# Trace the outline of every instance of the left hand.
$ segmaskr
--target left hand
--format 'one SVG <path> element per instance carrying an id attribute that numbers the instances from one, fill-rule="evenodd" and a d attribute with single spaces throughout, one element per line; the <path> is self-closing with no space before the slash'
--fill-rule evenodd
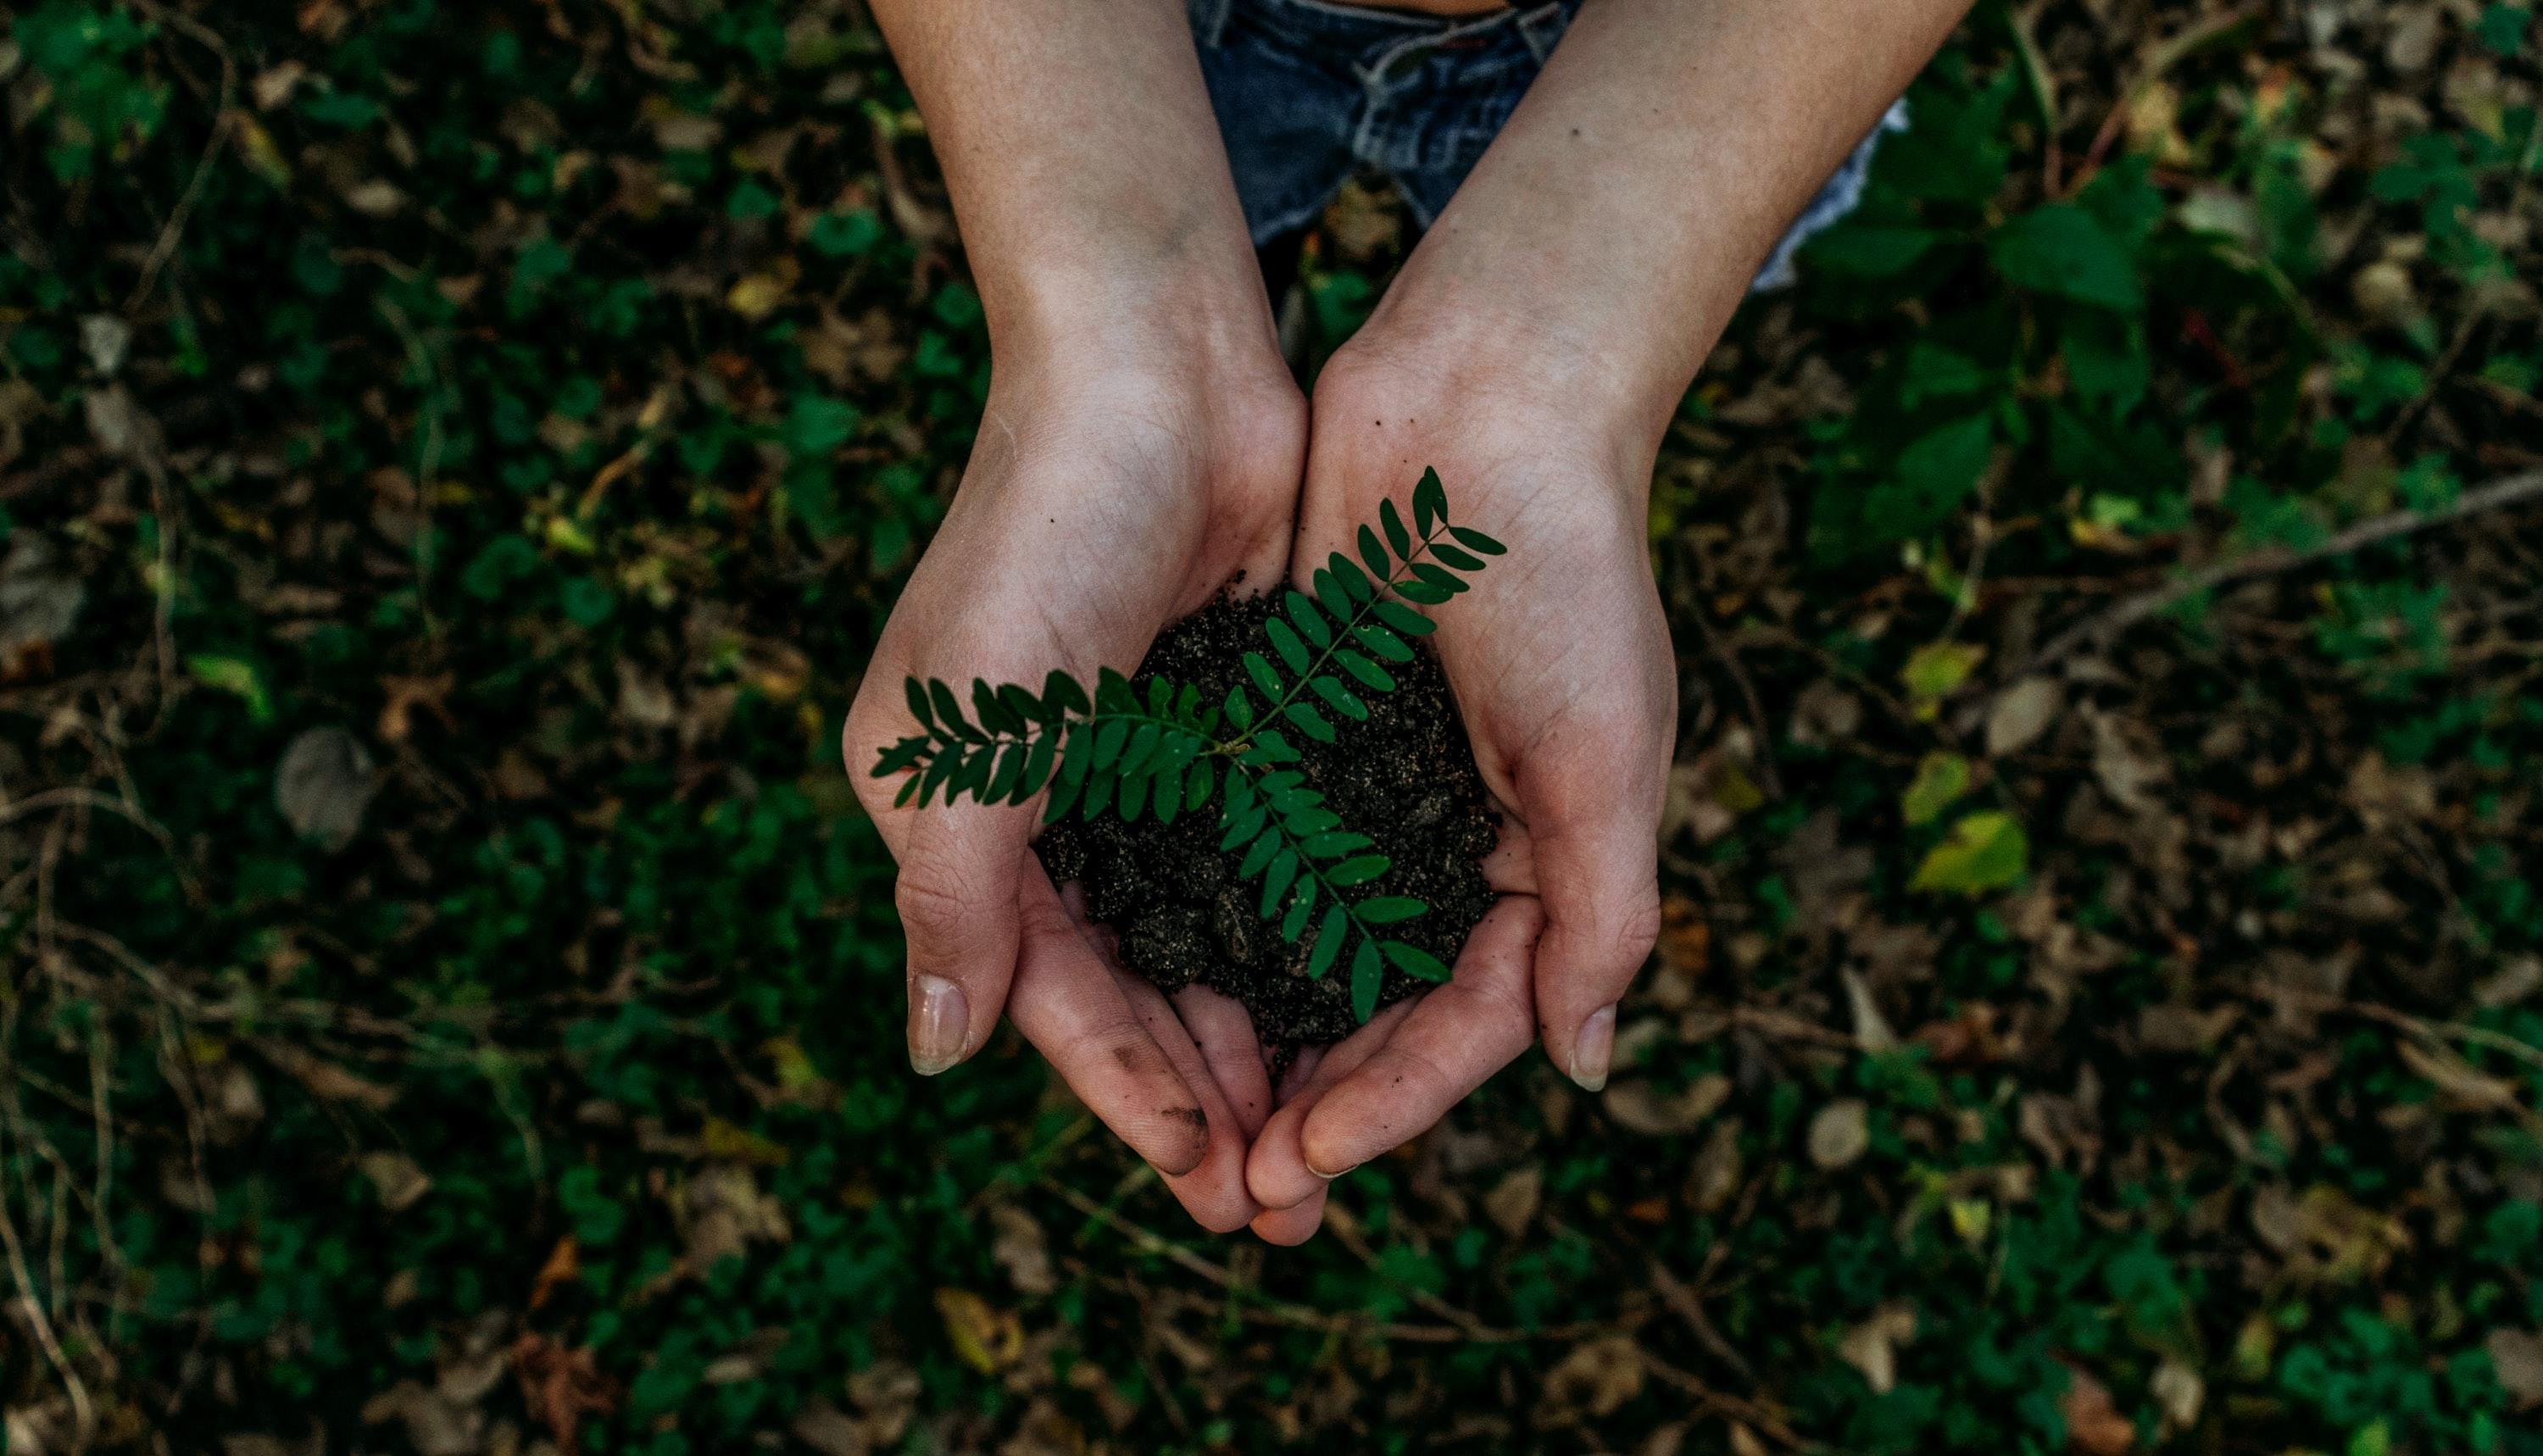
<path id="1" fill-rule="evenodd" d="M 1246 1183 L 1266 1211 L 1252 1225 L 1269 1242 L 1296 1244 L 1316 1231 L 1330 1179 L 1420 1134 L 1539 1036 L 1556 1065 L 1589 1092 L 1605 1085 L 1618 1002 L 1657 937 L 1657 831 L 1675 735 L 1676 667 L 1648 554 L 1647 499 L 1657 438 L 1645 420 L 1621 410 L 1603 421 L 1600 399 L 1613 397 L 1594 362 L 1567 369 L 1553 352 L 1471 339 L 1416 339 L 1388 327 L 1384 309 L 1324 370 L 1311 401 L 1311 442 L 1292 574 L 1303 579 L 1392 497 L 1402 509 L 1426 466 L 1439 470 L 1454 518 L 1511 544 L 1464 593 L 1433 609 L 1435 646 L 1504 829 L 1503 843 L 1484 868 L 1503 899 L 1472 936 L 1447 984 L 1388 1010 L 1303 1070 L 1250 1151 Z"/>

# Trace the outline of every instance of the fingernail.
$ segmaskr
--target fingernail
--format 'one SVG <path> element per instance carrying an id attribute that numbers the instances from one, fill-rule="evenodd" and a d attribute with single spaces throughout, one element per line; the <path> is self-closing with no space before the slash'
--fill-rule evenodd
<path id="1" fill-rule="evenodd" d="M 1607 1082 L 1614 1041 L 1616 1007 L 1612 1004 L 1598 1010 L 1584 1021 L 1577 1037 L 1570 1070 L 1573 1080 L 1585 1091 L 1595 1093 L 1601 1091 Z"/>
<path id="2" fill-rule="evenodd" d="M 1359 1164 L 1353 1164 L 1330 1173 L 1319 1170 L 1311 1163 L 1302 1159 L 1309 1172 L 1321 1180 L 1329 1183 L 1354 1170 Z"/>
<path id="3" fill-rule="evenodd" d="M 920 1076 L 934 1076 L 957 1064 L 963 1058 L 968 1026 L 967 1001 L 961 987 L 949 979 L 921 973 L 912 980 L 909 1054 L 912 1068 Z"/>

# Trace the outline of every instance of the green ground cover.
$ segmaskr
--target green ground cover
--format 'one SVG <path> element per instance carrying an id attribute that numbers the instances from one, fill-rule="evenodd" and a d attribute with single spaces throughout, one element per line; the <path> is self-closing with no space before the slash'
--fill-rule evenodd
<path id="1" fill-rule="evenodd" d="M 2523 3 L 1984 4 L 1927 76 L 1858 216 L 1809 250 L 1799 289 L 1750 304 L 1686 401 L 1661 463 L 1652 535 L 1688 691 L 1664 853 L 1669 930 L 1622 1020 L 1619 1078 L 1589 1098 L 1531 1056 L 1420 1142 L 1342 1183 L 1328 1234 L 1295 1253 L 1205 1239 L 1011 1038 L 935 1084 L 906 1075 L 888 865 L 836 761 L 837 728 L 869 643 L 955 482 L 986 382 L 985 337 L 920 125 L 870 25 L 849 0 L 19 1 L 0 22 L 0 1400 L 10 1451 L 619 1453 L 1342 1450 L 2543 1453 L 2543 593 L 2538 35 Z M 1383 194 L 1349 193 L 1311 247 L 1304 311 L 1325 347 L 1349 332 L 1409 241 Z"/>

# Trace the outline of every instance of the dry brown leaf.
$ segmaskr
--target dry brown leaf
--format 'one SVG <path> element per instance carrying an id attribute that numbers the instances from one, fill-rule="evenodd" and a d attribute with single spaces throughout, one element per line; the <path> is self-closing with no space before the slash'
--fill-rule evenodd
<path id="1" fill-rule="evenodd" d="M 1836 1353 L 1861 1374 L 1875 1394 L 1888 1394 L 1896 1385 L 1896 1348 L 1913 1341 L 1919 1322 L 1912 1306 L 1896 1302 L 1884 1305 L 1869 1318 L 1852 1328 L 1839 1341 Z"/>
<path id="2" fill-rule="evenodd" d="M 1633 1077 L 1610 1086 L 1602 1096 L 1601 1105 L 1610 1118 L 1628 1130 L 1650 1136 L 1676 1136 L 1692 1131 L 1729 1100 L 1733 1086 L 1725 1074 L 1709 1073 L 1673 1092 L 1663 1090 L 1648 1077 Z"/>
<path id="3" fill-rule="evenodd" d="M 950 1286 L 937 1289 L 934 1301 L 957 1355 L 983 1375 L 993 1375 L 1013 1362 L 1022 1354 L 1023 1335 L 1020 1320 L 1014 1312 L 996 1308 L 976 1292 Z"/>
<path id="4" fill-rule="evenodd" d="M 364 744 L 342 727 L 329 726 L 304 730 L 289 744 L 276 770 L 274 796 L 277 808 L 296 833 L 335 853 L 347 847 L 358 833 L 363 815 L 378 789 L 377 767 Z"/>
<path id="5" fill-rule="evenodd" d="M 997 1232 L 991 1248 L 992 1259 L 1003 1268 L 1019 1293 L 1032 1297 L 1047 1296 L 1059 1288 L 1041 1228 L 1027 1211 L 1013 1204 L 1000 1204 L 991 1210 L 990 1219 Z"/>
<path id="6" fill-rule="evenodd" d="M 431 1188 L 431 1180 L 410 1155 L 393 1151 L 376 1151 L 362 1156 L 359 1162 L 362 1171 L 374 1185 L 384 1208 L 391 1212 L 401 1211 L 419 1201 Z"/>
<path id="7" fill-rule="evenodd" d="M 592 1349 L 571 1349 L 535 1332 L 522 1334 L 509 1349 L 509 1365 L 517 1376 L 524 1402 L 534 1418 L 547 1427 L 564 1452 L 580 1450 L 578 1438 L 580 1420 L 586 1416 L 606 1416 L 615 1409 L 619 1394 L 615 1384 L 600 1372 Z"/>
<path id="8" fill-rule="evenodd" d="M 1860 1099 L 1841 1099 L 1822 1109 L 1813 1118 L 1808 1133 L 1808 1152 L 1814 1164 L 1823 1169 L 1832 1170 L 1843 1167 L 1859 1159 L 1869 1148 L 1868 1105 Z"/>
<path id="9" fill-rule="evenodd" d="M 2059 1414 L 2066 1424 L 2070 1449 L 2092 1456 L 2122 1456 L 2132 1448 L 2135 1438 L 2135 1425 L 2119 1413 L 2109 1390 L 2090 1374 L 2072 1365 L 2068 1365 L 2069 1382 L 2058 1403 Z"/>
<path id="10" fill-rule="evenodd" d="M 1485 1195 L 1484 1204 L 1487 1215 L 1511 1239 L 1519 1238 L 1532 1220 L 1541 1204 L 1543 1182 L 1542 1166 L 1531 1163 L 1509 1172 Z"/>
<path id="11" fill-rule="evenodd" d="M 2045 677 L 2030 676 L 1999 693 L 1990 706 L 1984 726 L 1987 752 L 1991 756 L 2003 756 L 2027 747 L 2051 726 L 2062 707 L 2062 693 L 2056 684 Z"/>
<path id="12" fill-rule="evenodd" d="M 2492 1331 L 2485 1342 L 2485 1348 L 2491 1359 L 2497 1379 L 2517 1410 L 2524 1411 L 2543 1406 L 2543 1332 L 2503 1329 Z"/>
<path id="13" fill-rule="evenodd" d="M 1534 1418 L 1541 1427 L 1555 1428 L 1583 1418 L 1603 1418 L 1643 1392 L 1648 1372 L 1640 1350 L 1630 1338 L 1619 1334 L 1577 1346 L 1546 1374 Z"/>

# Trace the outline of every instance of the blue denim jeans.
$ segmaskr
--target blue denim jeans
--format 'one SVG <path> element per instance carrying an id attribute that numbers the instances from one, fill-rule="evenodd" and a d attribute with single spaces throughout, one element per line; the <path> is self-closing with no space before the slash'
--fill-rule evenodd
<path id="1" fill-rule="evenodd" d="M 1582 0 L 1540 0 L 1479 17 L 1447 18 L 1306 0 L 1188 0 L 1200 60 L 1255 245 L 1261 247 L 1309 226 L 1352 174 L 1368 170 L 1391 178 L 1421 227 L 1429 227 L 1508 117 L 1561 38 Z M 1880 134 L 1904 125 L 1903 107 L 1894 107 L 1802 212 L 1753 284 L 1767 289 L 1791 281 L 1793 253 L 1806 238 L 1846 214 L 1858 200 Z"/>

